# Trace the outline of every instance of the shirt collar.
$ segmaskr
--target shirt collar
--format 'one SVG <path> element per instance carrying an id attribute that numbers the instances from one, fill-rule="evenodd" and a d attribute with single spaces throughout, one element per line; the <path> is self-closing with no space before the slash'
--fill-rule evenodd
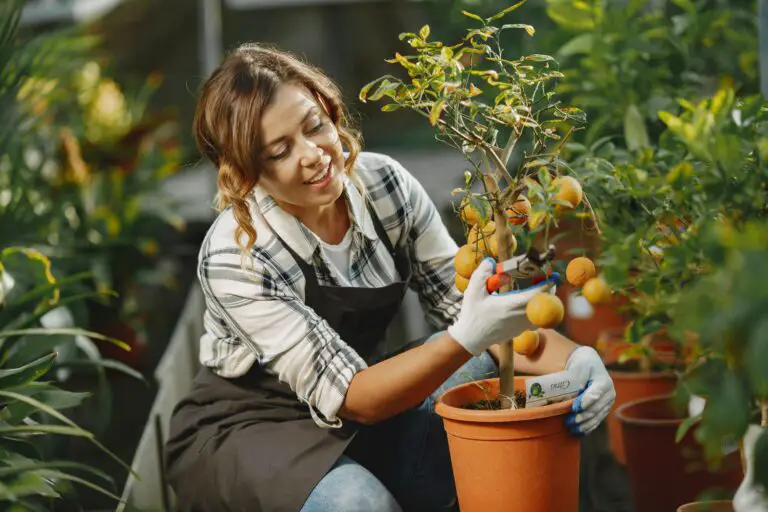
<path id="1" fill-rule="evenodd" d="M 270 195 L 257 185 L 254 189 L 252 195 L 254 205 L 261 213 L 273 231 L 303 259 L 310 264 L 319 244 L 316 236 L 296 218 L 282 209 Z M 370 240 L 374 240 L 378 238 L 370 213 L 366 206 L 362 195 L 347 175 L 343 175 L 344 193 L 346 197 L 350 219 L 352 229 L 361 233 Z"/>

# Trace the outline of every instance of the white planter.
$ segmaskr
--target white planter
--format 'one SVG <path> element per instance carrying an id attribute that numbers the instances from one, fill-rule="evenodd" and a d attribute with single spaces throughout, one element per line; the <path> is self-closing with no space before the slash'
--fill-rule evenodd
<path id="1" fill-rule="evenodd" d="M 754 483 L 754 449 L 756 441 L 764 429 L 756 425 L 750 425 L 743 439 L 744 453 L 747 468 L 744 480 L 734 496 L 733 505 L 735 512 L 768 512 L 768 492 L 765 488 Z"/>

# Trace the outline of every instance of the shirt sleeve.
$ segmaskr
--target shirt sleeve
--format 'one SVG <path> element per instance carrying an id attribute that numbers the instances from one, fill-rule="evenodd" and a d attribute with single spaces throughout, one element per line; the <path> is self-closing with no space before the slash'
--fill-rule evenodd
<path id="1" fill-rule="evenodd" d="M 453 323 L 460 309 L 463 296 L 455 286 L 455 273 L 454 260 L 458 247 L 445 226 L 434 203 L 418 180 L 398 163 L 393 163 L 401 175 L 405 194 L 410 207 L 410 217 L 405 224 L 407 240 L 411 258 L 412 276 L 411 288 L 416 291 L 428 322 L 438 329 L 444 329 Z"/>
<path id="2" fill-rule="evenodd" d="M 234 337 L 256 356 L 256 361 L 291 387 L 301 401 L 309 405 L 313 418 L 318 425 L 325 428 L 341 427 L 341 420 L 337 415 L 353 376 L 367 366 L 364 360 L 348 345 L 342 341 L 338 333 L 297 295 L 292 288 L 263 262 L 257 260 L 252 264 L 242 265 L 239 251 L 210 255 L 201 267 L 201 281 L 209 299 L 209 305 L 218 309 L 218 317 L 223 318 Z M 221 344 L 221 351 L 227 351 L 227 344 Z M 227 353 L 217 357 L 230 357 Z"/>

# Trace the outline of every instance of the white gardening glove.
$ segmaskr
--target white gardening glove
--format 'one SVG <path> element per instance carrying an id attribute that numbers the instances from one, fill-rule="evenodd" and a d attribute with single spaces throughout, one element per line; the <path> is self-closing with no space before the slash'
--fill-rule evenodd
<path id="1" fill-rule="evenodd" d="M 615 390 L 612 380 L 599 355 L 592 347 L 582 346 L 573 350 L 566 363 L 566 369 L 574 373 L 579 382 L 585 382 L 585 387 L 573 402 L 572 411 L 566 418 L 566 424 L 572 434 L 585 435 L 596 429 L 599 425 L 608 415 L 615 400 Z"/>
<path id="2" fill-rule="evenodd" d="M 525 312 L 527 303 L 546 287 L 551 285 L 556 276 L 526 289 L 500 294 L 489 294 L 486 288 L 486 280 L 493 274 L 496 263 L 492 258 L 485 258 L 473 273 L 465 290 L 461 309 L 454 323 L 447 330 L 450 335 L 469 352 L 475 356 L 479 356 L 492 345 L 506 341 L 533 327 L 527 318 Z"/>

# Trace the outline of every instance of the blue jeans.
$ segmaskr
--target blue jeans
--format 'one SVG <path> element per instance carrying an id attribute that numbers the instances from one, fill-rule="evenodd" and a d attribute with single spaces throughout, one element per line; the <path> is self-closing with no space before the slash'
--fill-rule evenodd
<path id="1" fill-rule="evenodd" d="M 451 387 L 467 382 L 498 376 L 497 368 L 490 356 L 485 352 L 481 357 L 471 359 L 451 376 L 431 395 L 418 406 L 373 427 L 367 432 L 357 434 L 367 436 L 367 446 L 384 448 L 373 455 L 365 448 L 357 454 L 352 451 L 341 457 L 311 492 L 300 512 L 345 512 L 458 511 L 457 500 L 446 435 L 441 418 L 434 413 L 434 404 L 438 396 Z"/>

